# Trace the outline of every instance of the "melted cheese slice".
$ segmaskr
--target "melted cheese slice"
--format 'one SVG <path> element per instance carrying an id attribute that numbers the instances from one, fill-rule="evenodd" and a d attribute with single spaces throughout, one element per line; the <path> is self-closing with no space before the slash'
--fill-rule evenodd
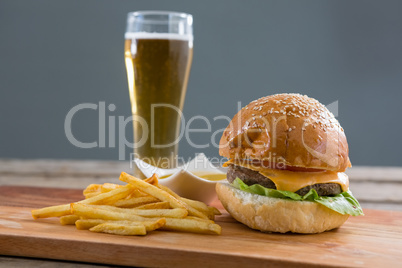
<path id="1" fill-rule="evenodd" d="M 235 161 L 231 159 L 223 165 L 226 166 L 232 164 L 238 165 L 258 172 L 273 181 L 276 186 L 277 190 L 281 190 L 295 192 L 298 190 L 307 186 L 322 183 L 335 183 L 340 185 L 343 191 L 347 191 L 349 187 L 349 181 L 348 177 L 345 173 L 341 172 L 324 171 L 320 172 L 295 172 L 284 170 L 270 169 L 255 165 L 251 165 L 244 161 L 240 162 Z"/>

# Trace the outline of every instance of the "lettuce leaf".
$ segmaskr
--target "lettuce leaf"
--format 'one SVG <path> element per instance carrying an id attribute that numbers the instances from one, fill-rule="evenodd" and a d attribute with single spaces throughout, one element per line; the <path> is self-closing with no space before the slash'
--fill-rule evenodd
<path id="1" fill-rule="evenodd" d="M 303 196 L 293 192 L 266 188 L 258 184 L 256 184 L 249 186 L 237 177 L 232 184 L 235 188 L 251 193 L 274 198 L 279 198 L 288 199 L 296 201 L 307 201 L 320 203 L 322 205 L 343 215 L 348 214 L 354 216 L 364 215 L 363 211 L 359 203 L 349 190 L 340 194 L 333 196 L 319 196 L 315 190 L 311 188 L 309 192 Z"/>

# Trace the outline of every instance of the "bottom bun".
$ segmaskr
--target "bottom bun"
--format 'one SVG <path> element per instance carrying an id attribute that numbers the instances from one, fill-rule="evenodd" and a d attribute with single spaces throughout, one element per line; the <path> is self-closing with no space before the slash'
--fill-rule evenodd
<path id="1" fill-rule="evenodd" d="M 273 198 L 250 193 L 240 190 L 227 183 L 217 183 L 216 188 L 217 194 L 221 202 L 227 211 L 238 221 L 252 228 L 265 232 L 277 232 L 284 233 L 288 232 L 299 233 L 319 233 L 339 227 L 348 219 L 349 215 L 343 215 L 328 208 L 318 203 L 309 201 L 296 201 L 287 199 Z"/>

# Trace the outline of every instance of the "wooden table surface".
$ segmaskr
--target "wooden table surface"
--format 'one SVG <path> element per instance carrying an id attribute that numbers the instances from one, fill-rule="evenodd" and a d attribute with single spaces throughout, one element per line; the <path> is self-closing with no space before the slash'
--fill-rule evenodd
<path id="1" fill-rule="evenodd" d="M 0 185 L 42 186 L 47 187 L 69 188 L 82 189 L 92 183 L 100 183 L 116 181 L 119 175 L 122 171 L 129 172 L 131 171 L 130 163 L 121 161 L 99 161 L 43 160 L 32 160 L 0 159 Z M 402 211 L 402 168 L 396 167 L 371 167 L 357 166 L 347 171 L 350 178 L 350 188 L 361 203 L 363 208 L 369 208 L 387 210 L 395 210 Z M 0 267 L 27 267 L 31 266 L 50 267 L 95 267 L 100 265 L 32 259 L 4 256 L 0 256 Z"/>

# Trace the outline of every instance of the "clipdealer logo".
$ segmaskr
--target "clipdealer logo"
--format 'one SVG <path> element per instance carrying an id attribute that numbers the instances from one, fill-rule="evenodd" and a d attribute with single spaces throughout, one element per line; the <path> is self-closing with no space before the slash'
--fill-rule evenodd
<path id="1" fill-rule="evenodd" d="M 150 124 L 142 117 L 138 115 L 134 115 L 126 117 L 122 115 L 117 115 L 113 114 L 116 110 L 116 105 L 101 101 L 97 104 L 93 103 L 81 103 L 71 108 L 66 115 L 64 123 L 65 135 L 69 142 L 76 147 L 84 149 L 99 148 L 118 148 L 119 160 L 126 160 L 126 150 L 139 148 L 145 144 L 150 138 L 150 144 L 152 148 L 167 148 L 175 145 L 179 143 L 181 139 L 185 138 L 187 143 L 194 149 L 204 149 L 212 146 L 219 149 L 219 141 L 227 125 L 233 123 L 231 117 L 224 115 L 219 115 L 212 118 L 212 120 L 202 115 L 197 115 L 190 118 L 186 121 L 185 117 L 177 107 L 169 104 L 154 104 L 151 108 L 151 120 Z M 240 146 L 239 141 L 244 146 L 256 149 L 262 149 L 277 146 L 277 135 L 278 123 L 283 120 L 286 120 L 286 116 L 278 116 L 271 119 L 264 118 L 263 128 L 253 128 L 252 123 L 242 122 L 240 127 L 247 126 L 247 131 L 241 133 L 237 139 L 233 139 L 224 144 L 220 147 L 229 146 Z M 175 140 L 167 144 L 157 144 L 155 137 L 158 127 L 153 119 L 156 111 L 161 108 L 170 109 L 177 113 L 180 120 L 180 130 L 179 134 Z M 98 136 L 97 140 L 89 142 L 82 142 L 74 134 L 72 128 L 72 122 L 82 112 L 87 110 L 98 111 L 97 115 L 98 127 Z M 302 131 L 301 138 L 304 147 L 310 154 L 331 166 L 337 166 L 338 159 L 332 156 L 337 153 L 337 146 L 330 146 L 325 142 L 326 147 L 324 150 L 318 151 L 307 144 L 304 131 Z M 141 137 L 134 142 L 130 142 L 126 136 L 126 130 L 127 126 L 132 127 L 134 122 L 141 125 Z M 202 133 L 205 135 L 210 135 L 210 143 L 198 144 L 193 141 L 192 136 L 195 133 Z M 338 113 L 339 102 L 335 101 L 325 107 L 337 117 Z M 270 136 L 265 139 L 266 143 L 257 142 L 252 139 L 253 135 L 261 135 Z M 223 120 L 225 123 L 225 128 L 221 128 L 213 131 L 214 125 Z M 205 124 L 205 128 L 193 128 L 193 124 L 197 121 Z M 242 110 L 241 102 L 237 102 L 238 116 L 241 116 Z M 270 155 L 270 159 L 275 159 L 276 155 Z M 305 122 L 305 127 L 309 126 L 309 122 Z M 136 156 L 131 153 L 131 158 Z"/>
<path id="2" fill-rule="evenodd" d="M 224 121 L 226 126 L 231 121 L 230 117 L 223 115 L 219 115 L 212 118 L 212 120 L 202 115 L 197 115 L 192 117 L 186 121 L 185 117 L 178 108 L 170 104 L 154 104 L 151 108 L 151 122 L 149 123 L 142 117 L 138 115 L 126 116 L 112 114 L 116 109 L 116 105 L 112 104 L 106 105 L 105 101 L 97 104 L 93 103 L 82 103 L 75 106 L 70 109 L 67 114 L 64 121 L 64 128 L 66 137 L 70 143 L 76 147 L 84 149 L 99 148 L 114 148 L 118 147 L 119 160 L 125 160 L 126 148 L 134 149 L 139 148 L 149 141 L 150 146 L 157 149 L 166 148 L 176 145 L 184 138 L 190 146 L 196 149 L 203 149 L 212 146 L 218 149 L 220 137 L 225 128 L 213 131 L 213 126 L 220 121 Z M 176 139 L 172 142 L 164 144 L 158 144 L 155 135 L 159 127 L 154 121 L 155 114 L 160 108 L 169 109 L 177 113 L 180 120 L 180 132 Z M 72 123 L 75 117 L 88 110 L 98 111 L 98 136 L 97 140 L 89 142 L 80 141 L 73 132 L 72 127 Z M 126 136 L 126 130 L 127 126 L 132 127 L 133 123 L 139 124 L 141 128 L 140 138 L 135 142 L 130 142 Z M 198 144 L 193 141 L 192 136 L 195 133 L 209 133 L 210 137 L 210 143 Z M 204 128 L 193 128 L 196 121 L 206 124 Z"/>

